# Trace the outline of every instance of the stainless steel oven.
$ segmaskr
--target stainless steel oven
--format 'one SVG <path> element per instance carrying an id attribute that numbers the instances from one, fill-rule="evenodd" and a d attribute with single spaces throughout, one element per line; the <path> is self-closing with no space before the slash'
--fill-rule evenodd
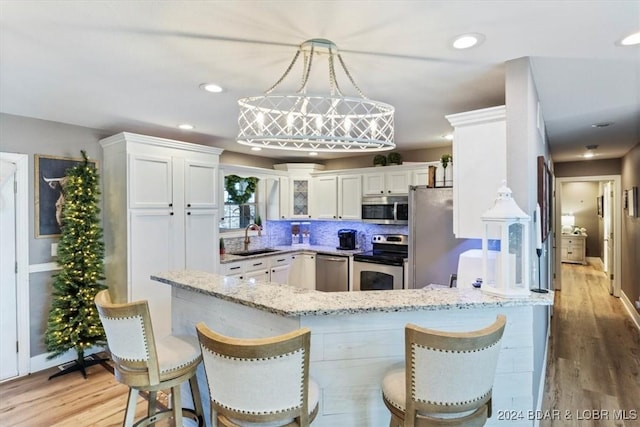
<path id="1" fill-rule="evenodd" d="M 404 281 L 404 264 L 408 254 L 408 239 L 406 235 L 374 235 L 372 239 L 374 250 L 354 255 L 352 291 L 387 290 L 403 289 Z"/>

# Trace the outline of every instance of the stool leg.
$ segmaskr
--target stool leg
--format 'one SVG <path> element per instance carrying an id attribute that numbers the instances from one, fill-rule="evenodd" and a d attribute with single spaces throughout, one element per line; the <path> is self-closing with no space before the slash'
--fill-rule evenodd
<path id="1" fill-rule="evenodd" d="M 156 413 L 157 407 L 157 391 L 149 391 L 148 394 L 148 410 L 147 414 L 149 417 Z"/>
<path id="2" fill-rule="evenodd" d="M 126 410 L 125 414 L 124 427 L 132 427 L 134 422 L 135 414 L 135 409 L 136 403 L 138 396 L 138 390 L 130 387 L 128 395 L 128 401 Z"/>
<path id="3" fill-rule="evenodd" d="M 179 427 L 183 426 L 182 412 L 181 395 L 180 385 L 172 387 L 172 404 L 174 416 L 175 426 Z"/>
<path id="4" fill-rule="evenodd" d="M 192 397 L 194 405 L 194 409 L 199 419 L 199 423 L 204 426 L 204 413 L 201 399 L 201 395 L 200 395 L 197 381 L 197 377 L 195 375 L 189 379 L 189 383 Z"/>

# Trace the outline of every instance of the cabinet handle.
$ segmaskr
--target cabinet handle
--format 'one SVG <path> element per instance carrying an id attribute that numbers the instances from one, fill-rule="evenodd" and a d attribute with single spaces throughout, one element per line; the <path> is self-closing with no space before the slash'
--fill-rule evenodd
<path id="1" fill-rule="evenodd" d="M 277 259 L 276 262 L 280 262 L 285 261 L 285 259 Z"/>
<path id="2" fill-rule="evenodd" d="M 263 264 L 262 262 L 258 263 L 254 263 L 253 266 L 259 266 Z"/>
<path id="3" fill-rule="evenodd" d="M 236 266 L 234 267 L 230 267 L 229 270 L 235 270 L 240 269 L 240 266 Z"/>

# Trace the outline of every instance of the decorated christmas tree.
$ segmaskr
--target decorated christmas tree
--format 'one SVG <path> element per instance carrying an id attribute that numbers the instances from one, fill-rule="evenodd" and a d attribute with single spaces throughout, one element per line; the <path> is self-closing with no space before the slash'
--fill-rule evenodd
<path id="1" fill-rule="evenodd" d="M 100 222 L 98 173 L 93 162 L 89 162 L 86 153 L 82 151 L 83 163 L 68 169 L 66 173 L 66 182 L 62 189 L 64 200 L 62 211 L 61 238 L 58 244 L 58 263 L 62 269 L 54 276 L 52 301 L 45 338 L 45 343 L 51 359 L 74 348 L 77 354 L 76 362 L 65 370 L 54 375 L 49 379 L 69 372 L 80 371 L 86 379 L 85 367 L 102 362 L 98 359 L 85 359 L 85 351 L 95 345 L 105 345 L 106 337 L 94 301 L 95 295 L 105 287 L 101 282 L 104 278 L 104 252 L 103 233 Z"/>

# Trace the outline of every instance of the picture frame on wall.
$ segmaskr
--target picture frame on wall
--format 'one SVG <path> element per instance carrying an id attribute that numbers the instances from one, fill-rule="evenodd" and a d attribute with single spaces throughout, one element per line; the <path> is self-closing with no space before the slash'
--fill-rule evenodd
<path id="1" fill-rule="evenodd" d="M 538 204 L 540 205 L 541 217 L 541 223 L 542 241 L 545 241 L 551 230 L 552 216 L 551 214 L 553 177 L 545 160 L 544 156 L 538 156 L 537 160 L 538 172 Z"/>
<path id="2" fill-rule="evenodd" d="M 628 216 L 633 217 L 634 217 L 638 216 L 638 187 L 635 186 L 628 190 Z"/>
<path id="3" fill-rule="evenodd" d="M 59 237 L 61 233 L 61 214 L 64 201 L 64 197 L 62 193 L 62 188 L 64 184 L 67 169 L 83 163 L 84 159 L 40 155 L 36 154 L 34 159 L 35 167 L 35 222 L 34 229 L 36 238 L 48 238 Z M 96 168 L 98 163 L 95 161 L 90 161 Z"/>

